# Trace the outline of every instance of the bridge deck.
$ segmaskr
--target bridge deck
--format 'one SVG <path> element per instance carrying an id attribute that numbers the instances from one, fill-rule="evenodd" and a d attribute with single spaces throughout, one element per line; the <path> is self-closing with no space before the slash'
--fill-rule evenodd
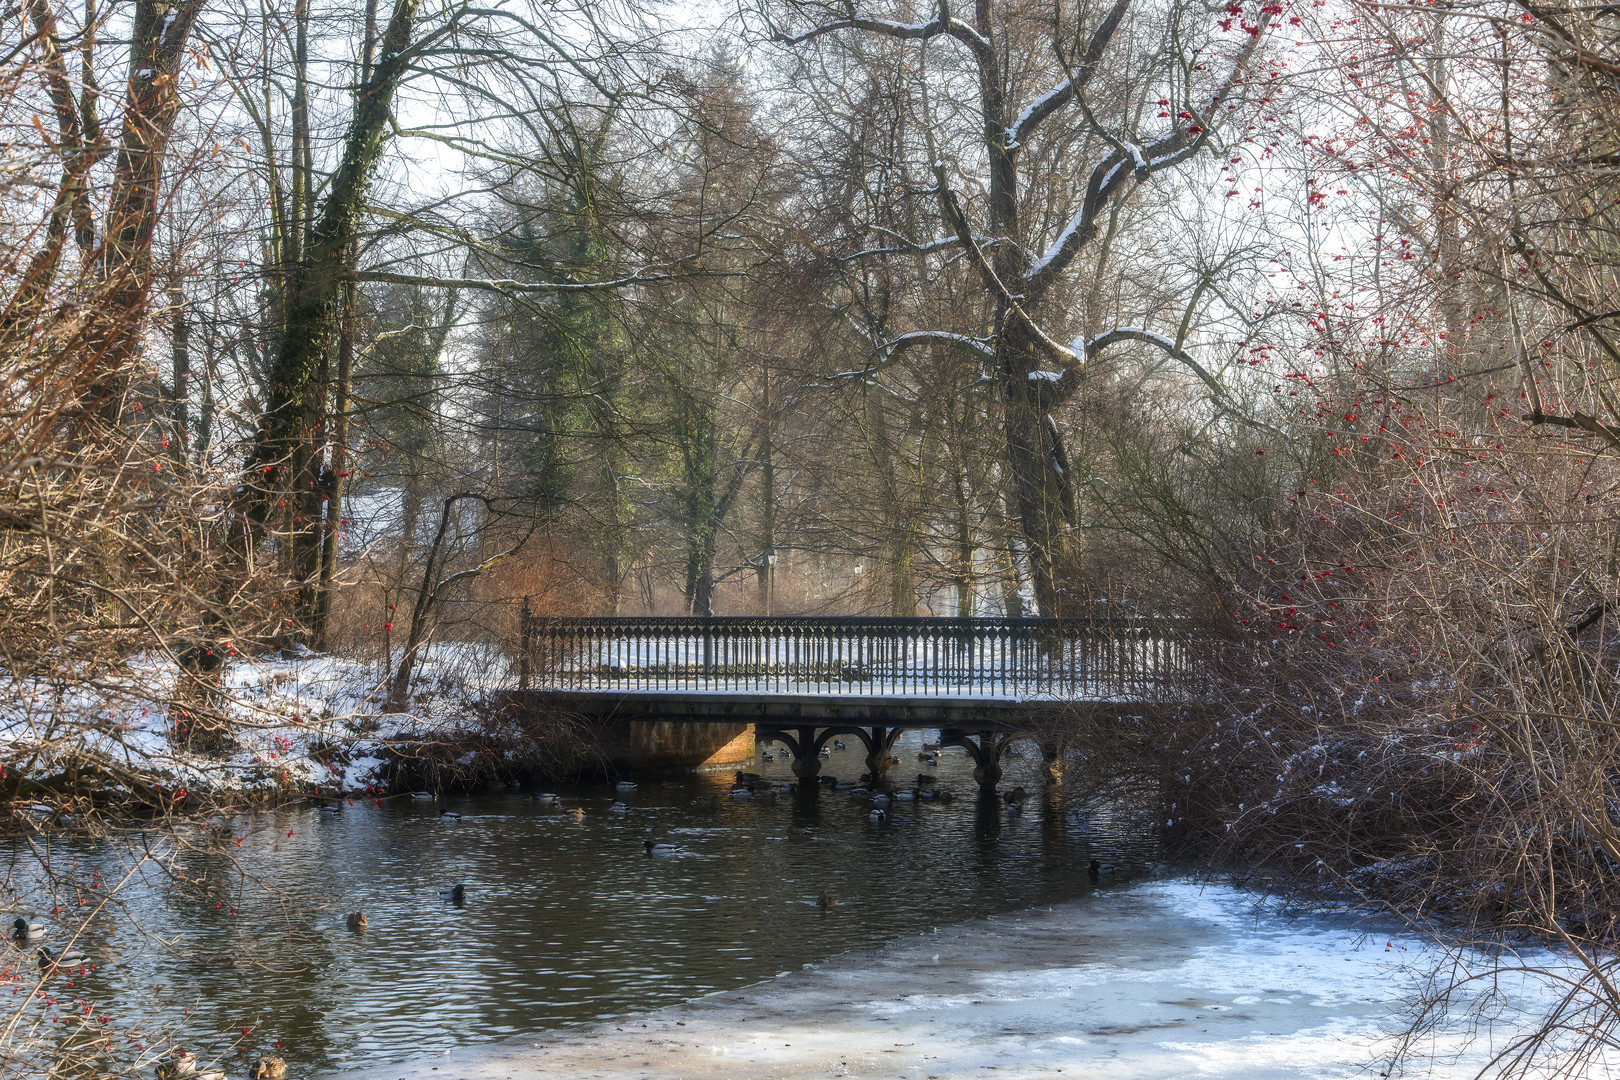
<path id="1" fill-rule="evenodd" d="M 1170 697 L 1186 666 L 1185 629 L 1164 620 L 1094 619 L 643 618 L 543 619 L 525 616 L 520 661 L 520 687 L 597 694 L 669 696 L 699 694 L 741 698 L 916 699 L 1019 703 L 1145 701 Z"/>

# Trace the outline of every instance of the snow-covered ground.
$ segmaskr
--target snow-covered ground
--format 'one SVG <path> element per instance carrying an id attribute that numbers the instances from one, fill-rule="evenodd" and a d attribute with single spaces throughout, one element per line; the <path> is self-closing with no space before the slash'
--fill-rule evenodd
<path id="1" fill-rule="evenodd" d="M 9 768 L 26 767 L 31 776 L 48 776 L 87 754 L 164 778 L 175 788 L 224 790 L 292 786 L 357 792 L 374 782 L 381 742 L 451 729 L 473 717 L 473 705 L 511 680 L 508 661 L 493 648 L 451 643 L 428 648 L 418 668 L 408 712 L 387 713 L 381 672 L 373 665 L 313 653 L 296 659 L 234 658 L 223 675 L 220 707 L 231 718 L 233 745 L 222 757 L 182 749 L 171 737 L 171 696 L 176 679 L 172 660 L 138 656 L 120 674 L 64 689 L 36 680 L 0 679 L 0 744 Z"/>
<path id="2" fill-rule="evenodd" d="M 1461 995 L 1448 1025 L 1418 1041 L 1402 1072 L 1387 1072 L 1408 1001 L 1446 957 L 1421 939 L 1383 927 L 1289 920 L 1258 910 L 1253 895 L 1230 887 L 1178 881 L 1152 881 L 1089 896 L 1058 907 L 983 920 L 900 941 L 878 951 L 857 952 L 744 989 L 571 1032 L 516 1040 L 500 1048 L 459 1051 L 350 1076 L 351 1080 L 514 1080 L 546 1076 L 616 1080 L 857 1077 L 938 1080 L 995 1075 L 1031 1078 L 1107 1075 L 1112 1080 L 1166 1080 L 1195 1077 L 1271 1080 L 1395 1075 L 1470 1078 L 1546 1005 L 1546 987 L 1509 976 L 1491 980 L 1493 1025 L 1476 1026 Z M 1601 1061 L 1587 1075 L 1608 1075 Z"/>

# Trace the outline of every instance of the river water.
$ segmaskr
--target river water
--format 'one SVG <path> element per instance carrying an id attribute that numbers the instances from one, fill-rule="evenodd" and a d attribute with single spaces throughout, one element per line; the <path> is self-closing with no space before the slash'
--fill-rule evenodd
<path id="1" fill-rule="evenodd" d="M 1104 1071 L 1116 1079 L 1349 1077 L 1382 1073 L 1404 1002 L 1443 958 L 1425 943 L 1388 927 L 1288 920 L 1259 911 L 1250 893 L 1173 878 L 1157 863 L 1152 831 L 1078 793 L 1083 784 L 1045 786 L 1036 759 L 1010 759 L 1004 785 L 1030 788 L 1022 815 L 977 800 L 966 755 L 947 750 L 930 770 L 955 801 L 895 802 L 881 823 L 851 794 L 821 789 L 814 798 L 729 798 L 730 773 L 645 781 L 631 794 L 604 784 L 555 787 L 561 806 L 545 806 L 518 792 L 453 801 L 354 800 L 336 815 L 305 807 L 215 824 L 165 870 L 207 894 L 180 900 L 151 861 L 119 888 L 130 848 L 12 845 L 8 881 L 60 938 L 62 914 L 113 898 L 80 942 L 97 966 L 92 975 L 54 975 L 28 1014 L 48 1041 L 82 1005 L 120 1034 L 111 1057 L 147 1069 L 157 1055 L 180 1045 L 239 1080 L 260 1052 L 282 1052 L 295 1079 L 333 1080 L 510 1080 L 546 1076 L 631 1080 L 857 1077 L 926 1080 L 994 1074 L 1058 1079 Z M 1517 992 L 1533 1017 L 1546 992 L 1491 980 L 1501 1025 L 1471 1040 L 1464 1024 L 1430 1034 L 1423 1075 L 1468 1077 L 1524 1023 L 1499 1005 Z M 825 772 L 855 777 L 862 769 L 861 748 L 832 752 Z M 51 894 L 26 889 L 36 859 L 51 860 L 57 885 Z M 897 776 L 916 773 L 920 732 L 899 743 Z M 681 851 L 649 857 L 642 843 L 653 835 Z M 367 913 L 366 933 L 346 929 L 346 912 Z M 461 905 L 441 896 L 457 882 L 467 889 Z M 781 758 L 758 770 L 787 781 Z M 824 891 L 839 898 L 829 911 L 814 903 Z M 1091 876 L 1092 858 L 1116 868 Z"/>
<path id="2" fill-rule="evenodd" d="M 294 1076 L 341 1073 L 606 1020 L 740 987 L 856 951 L 985 916 L 1068 901 L 1097 887 L 1086 868 L 1092 858 L 1119 865 L 1108 884 L 1132 881 L 1156 854 L 1151 836 L 1099 805 L 1043 785 L 1036 761 L 1010 757 L 1003 789 L 1023 783 L 1032 792 L 1020 817 L 977 801 L 966 754 L 947 749 L 935 767 L 917 761 L 925 733 L 908 733 L 897 746 L 896 778 L 927 769 L 956 800 L 897 802 L 874 824 L 865 801 L 823 788 L 815 797 L 729 798 L 730 772 L 643 782 L 629 795 L 604 784 L 555 787 L 562 806 L 549 808 L 516 791 L 447 802 L 353 799 L 339 815 L 301 808 L 219 825 L 172 865 L 192 883 L 206 883 L 210 899 L 177 901 L 148 864 L 82 942 L 99 967 L 72 990 L 118 1020 L 150 1016 L 144 1050 L 179 1043 L 239 1077 L 256 1054 L 273 1047 L 287 1056 Z M 21 906 L 45 913 L 100 899 L 96 888 L 123 873 L 123 856 L 59 846 L 51 855 L 80 887 L 21 897 Z M 825 760 L 824 773 L 854 777 L 862 771 L 863 749 L 852 740 Z M 681 851 L 652 858 L 642 848 L 653 829 Z M 31 851 L 14 848 L 13 882 L 25 882 Z M 344 915 L 359 909 L 369 917 L 364 935 L 346 930 Z M 446 903 L 440 890 L 465 883 L 466 904 Z M 792 779 L 781 758 L 757 768 L 784 781 Z M 814 903 L 824 891 L 840 901 L 828 912 Z M 813 840 L 787 839 L 805 828 Z"/>

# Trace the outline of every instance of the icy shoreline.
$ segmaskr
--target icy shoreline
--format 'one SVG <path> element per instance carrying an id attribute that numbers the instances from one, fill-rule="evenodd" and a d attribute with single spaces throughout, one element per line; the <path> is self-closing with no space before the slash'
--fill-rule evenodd
<path id="1" fill-rule="evenodd" d="M 1313 920 L 1291 920 L 1257 911 L 1253 895 L 1227 886 L 1158 881 L 1109 889 L 1057 907 L 985 919 L 892 943 L 881 950 L 852 953 L 747 988 L 608 1023 L 344 1075 L 371 1080 L 499 1080 L 562 1076 L 595 1080 L 848 1077 L 941 1079 L 997 1073 L 1022 1077 L 1089 1075 L 1104 1067 L 1113 1080 L 1186 1077 L 1321 1078 L 1384 1074 L 1408 997 L 1444 957 L 1415 936 Z M 1510 1009 L 1493 1031 L 1430 1034 L 1403 1075 L 1473 1077 L 1513 1030 L 1514 987 L 1498 985 Z M 837 911 L 827 915 L 829 933 L 836 933 Z M 1540 997 L 1531 986 L 1520 997 Z"/>

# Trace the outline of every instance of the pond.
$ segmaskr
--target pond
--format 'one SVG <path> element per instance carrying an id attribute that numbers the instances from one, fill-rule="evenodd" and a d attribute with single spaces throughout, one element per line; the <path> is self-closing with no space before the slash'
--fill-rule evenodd
<path id="1" fill-rule="evenodd" d="M 207 882 L 209 901 L 179 900 L 155 881 L 126 884 L 83 944 L 98 968 L 70 990 L 120 1022 L 152 1014 L 148 1049 L 171 1038 L 240 1078 L 256 1055 L 274 1047 L 286 1056 L 293 1076 L 344 1072 L 649 1010 L 757 982 L 840 954 L 1002 912 L 1067 901 L 1095 887 L 1086 866 L 1094 858 L 1119 866 L 1109 880 L 1128 881 L 1156 855 L 1146 830 L 1040 780 L 1039 761 L 1010 755 L 1003 790 L 1022 783 L 1031 793 L 1020 816 L 976 799 L 970 762 L 961 750 L 945 750 L 937 766 L 919 764 L 917 751 L 930 732 L 914 732 L 897 743 L 896 778 L 927 768 L 956 799 L 895 803 L 878 823 L 860 798 L 822 787 L 815 795 L 730 799 L 731 772 L 641 782 L 632 794 L 605 783 L 549 787 L 562 801 L 547 807 L 520 791 L 436 802 L 354 799 L 338 815 L 303 807 L 219 825 L 176 863 L 192 882 Z M 58 845 L 48 854 L 80 883 L 77 890 L 20 898 L 50 920 L 53 909 L 95 902 L 123 865 L 117 856 Z M 824 761 L 824 773 L 853 778 L 862 771 L 863 749 L 854 740 Z M 784 759 L 758 764 L 763 776 L 792 780 Z M 654 834 L 680 851 L 649 857 L 643 845 Z M 357 909 L 367 914 L 366 933 L 348 931 L 344 915 Z M 31 851 L 16 847 L 13 880 L 23 880 Z M 465 884 L 465 904 L 446 901 L 441 892 Z M 839 899 L 830 911 L 815 902 L 824 891 Z M 788 839 L 805 828 L 815 839 Z"/>

